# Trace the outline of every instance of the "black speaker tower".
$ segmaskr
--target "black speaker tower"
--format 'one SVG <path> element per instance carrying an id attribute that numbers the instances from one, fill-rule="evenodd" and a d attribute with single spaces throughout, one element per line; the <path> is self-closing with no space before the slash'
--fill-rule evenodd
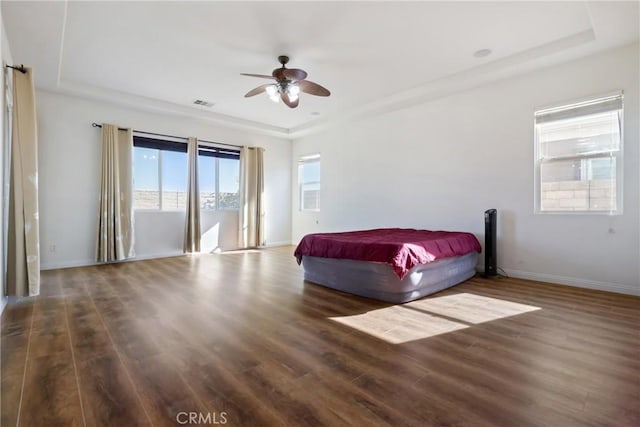
<path id="1" fill-rule="evenodd" d="M 485 226 L 485 260 L 484 277 L 495 277 L 498 275 L 497 268 L 497 209 L 490 209 L 484 212 Z"/>

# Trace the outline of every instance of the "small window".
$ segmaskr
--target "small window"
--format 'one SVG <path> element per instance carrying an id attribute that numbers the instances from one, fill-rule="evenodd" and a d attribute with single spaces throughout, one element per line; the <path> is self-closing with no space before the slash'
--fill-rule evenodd
<path id="1" fill-rule="evenodd" d="M 239 151 L 224 149 L 201 145 L 199 149 L 198 166 L 200 197 L 201 210 L 239 210 Z"/>
<path id="2" fill-rule="evenodd" d="M 622 212 L 621 190 L 622 186 L 622 134 L 623 96 L 621 92 L 612 95 L 546 109 L 535 112 L 536 190 L 536 211 L 544 213 L 549 212 L 580 212 L 618 214 Z"/>
<path id="3" fill-rule="evenodd" d="M 299 193 L 299 209 L 302 211 L 320 211 L 320 154 L 302 157 L 299 162 L 298 171 Z"/>
<path id="4" fill-rule="evenodd" d="M 186 209 L 187 179 L 187 160 L 186 143 L 134 136 L 134 152 L 133 156 L 134 172 L 134 209 L 147 210 L 162 210 L 173 211 Z"/>

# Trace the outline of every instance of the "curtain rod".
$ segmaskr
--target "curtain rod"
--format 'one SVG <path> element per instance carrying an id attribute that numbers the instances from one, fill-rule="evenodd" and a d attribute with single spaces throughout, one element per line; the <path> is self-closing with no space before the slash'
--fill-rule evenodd
<path id="1" fill-rule="evenodd" d="M 24 74 L 26 74 L 27 70 L 25 68 L 23 64 L 22 63 L 19 67 L 15 66 L 12 66 L 7 64 L 6 67 L 19 71 Z"/>
<path id="2" fill-rule="evenodd" d="M 164 134 L 150 132 L 135 130 L 134 128 L 133 132 L 136 132 L 144 134 L 165 137 L 183 139 L 188 139 L 183 137 Z M 206 143 L 221 145 L 239 148 L 243 146 L 232 144 L 221 143 L 213 141 L 202 140 L 198 139 L 198 141 Z M 102 128 L 102 125 L 95 123 L 92 123 L 92 127 Z M 127 130 L 129 129 L 123 128 L 117 128 L 120 130 Z"/>

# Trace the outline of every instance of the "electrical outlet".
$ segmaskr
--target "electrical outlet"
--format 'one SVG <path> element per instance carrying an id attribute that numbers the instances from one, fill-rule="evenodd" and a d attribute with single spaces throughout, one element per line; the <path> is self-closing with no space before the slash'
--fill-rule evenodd
<path id="1" fill-rule="evenodd" d="M 53 252 L 52 253 L 56 252 L 56 245 L 50 245 L 49 250 L 49 252 Z"/>

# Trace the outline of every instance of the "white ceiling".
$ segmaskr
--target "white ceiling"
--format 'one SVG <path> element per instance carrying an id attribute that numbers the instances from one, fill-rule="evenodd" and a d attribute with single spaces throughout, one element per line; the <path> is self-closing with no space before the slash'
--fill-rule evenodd
<path id="1" fill-rule="evenodd" d="M 393 2 L 22 2 L 2 1 L 2 15 L 15 62 L 33 66 L 38 88 L 197 117 L 284 136 L 296 136 L 317 126 L 385 109 L 397 108 L 410 102 L 590 54 L 638 40 L 640 30 L 638 2 Z M 310 79 L 332 90 L 329 99 L 302 94 L 297 110 L 273 103 L 264 95 L 244 99 L 245 92 L 268 81 L 239 75 L 243 72 L 270 74 L 280 54 L 290 55 L 289 67 L 306 69 Z M 192 105 L 196 98 L 216 103 L 211 109 Z M 475 58 L 473 52 L 487 48 L 494 52 L 486 58 Z"/>

